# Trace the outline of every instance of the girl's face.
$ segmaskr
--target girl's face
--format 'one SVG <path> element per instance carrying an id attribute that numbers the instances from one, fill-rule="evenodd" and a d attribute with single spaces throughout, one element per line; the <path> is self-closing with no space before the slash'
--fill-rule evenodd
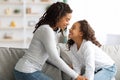
<path id="1" fill-rule="evenodd" d="M 69 22 L 70 20 L 72 15 L 70 14 L 72 13 L 68 13 L 60 19 L 57 23 L 57 27 L 58 27 L 63 30 L 67 27 L 68 24 L 69 26 Z"/>
<path id="2" fill-rule="evenodd" d="M 69 31 L 69 38 L 74 40 L 74 39 L 78 38 L 82 38 L 82 34 L 83 35 L 81 31 L 80 30 L 80 25 L 77 21 L 76 23 L 74 23 Z"/>

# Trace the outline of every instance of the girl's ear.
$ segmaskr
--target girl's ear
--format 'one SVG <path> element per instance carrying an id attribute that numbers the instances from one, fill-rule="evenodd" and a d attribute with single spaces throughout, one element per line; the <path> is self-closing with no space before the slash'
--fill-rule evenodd
<path id="1" fill-rule="evenodd" d="M 83 32 L 80 32 L 80 36 L 82 37 L 83 36 Z"/>

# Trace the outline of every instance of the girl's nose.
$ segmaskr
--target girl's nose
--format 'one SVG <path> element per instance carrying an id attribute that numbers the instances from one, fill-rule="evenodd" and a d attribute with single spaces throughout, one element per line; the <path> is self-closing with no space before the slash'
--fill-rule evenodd
<path id="1" fill-rule="evenodd" d="M 69 25 L 69 22 L 66 24 Z"/>
<path id="2" fill-rule="evenodd" d="M 69 29 L 69 33 L 71 30 L 72 29 Z"/>

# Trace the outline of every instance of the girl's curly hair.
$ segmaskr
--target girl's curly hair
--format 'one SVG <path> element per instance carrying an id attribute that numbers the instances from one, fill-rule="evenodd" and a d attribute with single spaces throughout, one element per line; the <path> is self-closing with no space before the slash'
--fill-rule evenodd
<path id="1" fill-rule="evenodd" d="M 83 35 L 82 38 L 88 41 L 92 41 L 91 42 L 99 47 L 102 45 L 97 41 L 95 36 L 95 32 L 86 20 L 79 20 L 81 21 L 77 21 L 80 25 L 80 29 L 82 33 L 83 31 Z M 70 48 L 74 43 L 75 42 L 71 39 L 69 39 L 67 43 L 69 48 L 70 50 Z"/>

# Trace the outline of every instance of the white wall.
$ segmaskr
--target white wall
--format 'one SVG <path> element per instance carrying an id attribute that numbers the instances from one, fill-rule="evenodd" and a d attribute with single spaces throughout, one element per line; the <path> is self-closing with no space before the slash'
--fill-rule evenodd
<path id="1" fill-rule="evenodd" d="M 68 0 L 69 5 L 70 5 L 73 10 L 73 16 L 71 22 L 71 24 L 76 21 L 79 20 L 85 19 L 88 20 L 88 21 L 91 25 L 94 30 L 95 30 L 97 39 L 103 44 L 106 44 L 106 41 L 110 41 L 108 40 L 107 39 L 107 35 L 109 34 L 120 35 L 120 32 L 118 28 L 120 27 L 119 20 L 120 22 L 120 9 L 119 0 Z"/>

